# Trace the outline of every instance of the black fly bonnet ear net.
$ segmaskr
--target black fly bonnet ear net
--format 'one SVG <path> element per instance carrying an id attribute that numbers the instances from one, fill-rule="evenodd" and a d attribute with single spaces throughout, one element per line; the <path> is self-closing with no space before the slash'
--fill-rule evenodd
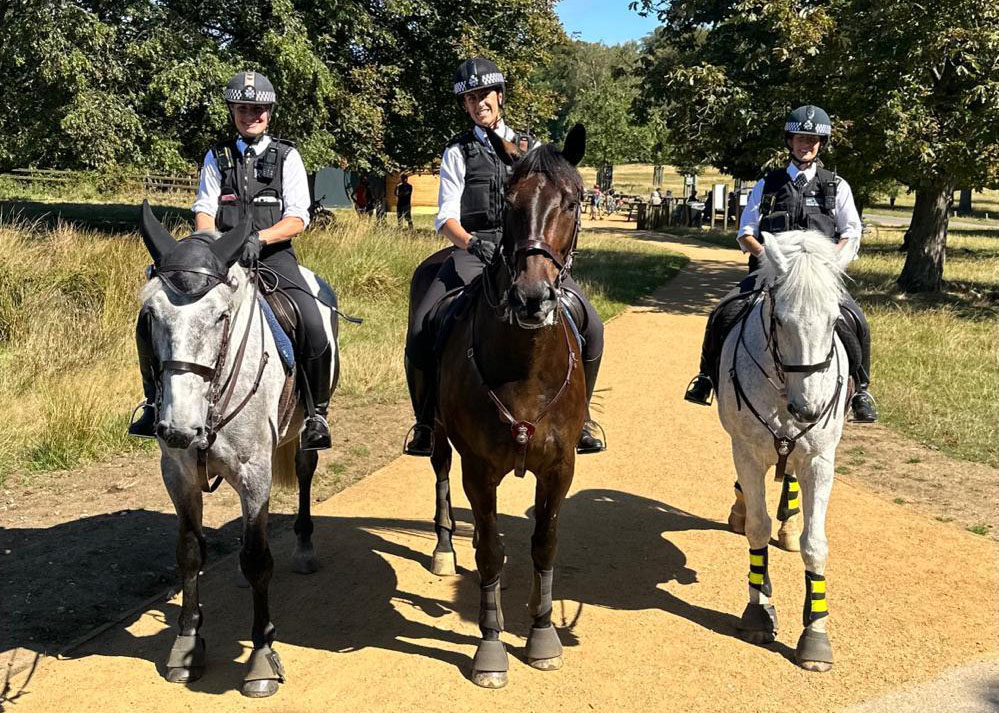
<path id="1" fill-rule="evenodd" d="M 214 239 L 206 234 L 196 234 L 178 242 L 174 248 L 167 253 L 156 267 L 156 273 L 171 291 L 187 297 L 199 298 L 221 283 L 227 280 L 228 270 L 223 262 L 211 249 Z"/>

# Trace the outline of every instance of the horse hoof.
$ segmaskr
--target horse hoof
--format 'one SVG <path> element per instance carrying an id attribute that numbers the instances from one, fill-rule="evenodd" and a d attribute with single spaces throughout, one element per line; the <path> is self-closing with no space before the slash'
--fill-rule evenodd
<path id="1" fill-rule="evenodd" d="M 812 631 L 805 629 L 800 636 L 796 647 L 795 656 L 797 663 L 804 669 L 811 672 L 827 672 L 832 669 L 833 659 L 831 643 L 826 632 L 820 631 Z"/>
<path id="2" fill-rule="evenodd" d="M 533 659 L 528 662 L 531 667 L 537 670 L 544 671 L 552 671 L 561 669 L 563 666 L 563 660 L 561 656 L 545 659 Z"/>
<path id="3" fill-rule="evenodd" d="M 737 627 L 740 638 L 749 643 L 756 645 L 765 645 L 775 641 L 778 628 L 775 608 L 770 604 L 748 603 Z"/>
<path id="4" fill-rule="evenodd" d="M 452 576 L 456 575 L 456 557 L 454 552 L 434 552 L 433 555 L 431 569 L 432 573 L 438 576 Z"/>
<path id="5" fill-rule="evenodd" d="M 247 681 L 243 683 L 241 690 L 242 695 L 252 698 L 265 698 L 273 695 L 278 691 L 280 684 L 278 680 L 257 680 L 255 681 Z"/>
<path id="6" fill-rule="evenodd" d="M 314 547 L 310 545 L 308 548 L 300 548 L 296 546 L 292 561 L 292 572 L 299 574 L 311 574 L 319 571 L 319 563 L 315 553 Z"/>
<path id="7" fill-rule="evenodd" d="M 473 671 L 472 680 L 477 686 L 490 689 L 497 689 L 502 688 L 507 685 L 508 680 L 508 676 L 507 672 L 483 672 Z"/>
<path id="8" fill-rule="evenodd" d="M 745 535 L 745 514 L 738 514 L 734 512 L 730 512 L 728 519 L 728 524 L 731 531 L 736 534 Z"/>
<path id="9" fill-rule="evenodd" d="M 167 669 L 165 678 L 168 682 L 175 683 L 190 683 L 196 681 L 202 677 L 204 672 L 204 667 L 198 667 L 188 668 L 182 667 L 171 667 Z"/>
<path id="10" fill-rule="evenodd" d="M 784 551 L 793 552 L 800 552 L 800 540 L 801 532 L 796 523 L 792 525 L 792 520 L 788 520 L 782 522 L 778 532 L 777 541 L 777 546 Z"/>

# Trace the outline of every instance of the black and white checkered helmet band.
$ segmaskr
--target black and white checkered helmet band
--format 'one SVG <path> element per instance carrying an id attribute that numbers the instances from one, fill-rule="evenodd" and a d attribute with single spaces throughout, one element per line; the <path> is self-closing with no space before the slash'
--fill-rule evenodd
<path id="1" fill-rule="evenodd" d="M 831 125 L 822 123 L 815 123 L 809 120 L 803 122 L 789 121 L 785 124 L 785 131 L 790 133 L 807 134 L 821 136 L 831 136 Z"/>
<path id="2" fill-rule="evenodd" d="M 503 85 L 505 81 L 502 73 L 496 72 L 492 72 L 479 75 L 473 74 L 466 80 L 454 83 L 454 95 L 460 95 L 483 88 L 494 87 Z"/>
<path id="3" fill-rule="evenodd" d="M 227 88 L 225 92 L 226 101 L 236 103 L 272 104 L 276 102 L 276 95 L 274 91 L 258 90 L 249 85 L 242 88 Z"/>

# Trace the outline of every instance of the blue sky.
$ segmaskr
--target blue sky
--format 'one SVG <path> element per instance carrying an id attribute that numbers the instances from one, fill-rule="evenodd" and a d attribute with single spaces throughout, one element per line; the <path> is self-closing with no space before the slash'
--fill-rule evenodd
<path id="1" fill-rule="evenodd" d="M 609 45 L 616 44 L 630 40 L 639 40 L 654 29 L 659 24 L 654 17 L 643 18 L 628 9 L 629 0 L 560 0 L 557 4 L 556 9 L 566 31 L 571 36 L 578 31 L 580 39 L 591 42 L 602 42 Z"/>

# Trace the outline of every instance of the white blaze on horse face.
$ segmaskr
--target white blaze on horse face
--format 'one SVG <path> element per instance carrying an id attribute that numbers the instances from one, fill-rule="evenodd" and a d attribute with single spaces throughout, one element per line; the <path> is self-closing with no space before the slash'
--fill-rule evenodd
<path id="1" fill-rule="evenodd" d="M 224 287 L 214 289 L 199 300 L 185 303 L 170 299 L 164 290 L 151 300 L 154 312 L 153 329 L 154 345 L 159 361 L 186 361 L 209 368 L 216 366 L 229 305 L 223 295 Z M 210 381 L 197 374 L 183 371 L 164 370 L 162 377 L 162 401 L 160 411 L 160 422 L 175 430 L 195 431 L 206 427 Z"/>

